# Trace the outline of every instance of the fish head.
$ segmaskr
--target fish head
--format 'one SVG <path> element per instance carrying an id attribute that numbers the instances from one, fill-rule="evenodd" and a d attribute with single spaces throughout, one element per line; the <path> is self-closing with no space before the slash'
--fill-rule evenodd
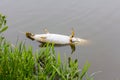
<path id="1" fill-rule="evenodd" d="M 89 41 L 85 39 L 77 38 L 73 37 L 75 38 L 72 38 L 72 43 L 76 45 L 84 45 L 88 44 Z"/>

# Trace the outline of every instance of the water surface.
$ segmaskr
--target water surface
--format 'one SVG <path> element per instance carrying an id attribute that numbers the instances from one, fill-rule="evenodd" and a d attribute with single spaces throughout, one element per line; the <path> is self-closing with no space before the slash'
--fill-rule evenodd
<path id="1" fill-rule="evenodd" d="M 16 43 L 17 38 L 19 38 L 19 40 L 26 40 L 27 43 L 30 44 L 36 48 L 37 48 L 38 44 L 37 42 L 33 42 L 30 40 L 26 39 L 26 37 L 22 34 L 19 32 L 25 32 L 27 31 L 35 33 L 43 33 L 43 29 L 46 28 L 50 31 L 48 32 L 70 35 L 71 33 L 71 29 L 74 28 L 75 30 L 75 36 L 87 39 L 91 41 L 91 44 L 87 46 L 77 46 L 74 56 L 70 54 L 71 50 L 69 46 L 64 47 L 56 48 L 56 52 L 60 52 L 62 56 L 67 55 L 67 56 L 71 56 L 74 58 L 78 58 L 79 60 L 79 65 L 82 66 L 88 60 L 91 65 L 91 66 L 89 70 L 89 73 L 97 72 L 98 71 L 102 71 L 101 73 L 97 74 L 96 73 L 95 80 L 119 80 L 120 78 L 120 48 L 120 35 L 119 37 L 120 31 L 120 1 L 118 0 L 58 0 L 11 0 L 7 1 L 5 0 L 1 0 L 0 3 L 0 12 L 1 12 L 7 16 L 8 24 L 9 28 L 5 35 L 8 40 L 14 44 Z"/>

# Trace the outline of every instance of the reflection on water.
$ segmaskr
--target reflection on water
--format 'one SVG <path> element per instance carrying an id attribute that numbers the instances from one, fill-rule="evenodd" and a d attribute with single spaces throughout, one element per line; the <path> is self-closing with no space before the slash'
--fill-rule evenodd
<path id="1" fill-rule="evenodd" d="M 91 44 L 87 46 L 77 46 L 77 48 L 74 55 L 71 55 L 70 52 L 71 51 L 69 47 L 68 46 L 64 47 L 56 48 L 56 51 L 61 53 L 63 57 L 65 52 L 67 57 L 68 56 L 72 56 L 74 58 L 78 58 L 79 60 L 80 66 L 82 66 L 86 61 L 87 60 L 91 63 L 91 67 L 89 71 L 90 73 L 98 71 L 102 71 L 102 73 L 100 73 L 95 76 L 95 80 L 113 80 L 120 79 L 119 75 L 120 73 L 120 57 L 119 59 L 120 53 L 119 55 L 120 49 L 119 50 L 120 44 L 120 36 L 119 38 L 120 30 L 120 1 L 118 0 L 65 0 L 67 1 L 59 0 L 60 1 L 54 0 L 25 0 L 27 1 L 19 0 L 20 1 L 13 0 L 11 1 L 1 0 L 0 5 L 0 10 L 3 14 L 7 15 L 9 29 L 5 34 L 8 40 L 9 40 L 13 43 L 17 42 L 16 41 L 17 36 L 21 40 L 26 40 L 27 43 L 32 45 L 36 48 L 37 45 L 38 47 L 38 43 L 30 41 L 31 40 L 26 39 L 24 35 L 18 32 L 22 31 L 25 32 L 27 31 L 35 33 L 43 33 L 43 29 L 46 28 L 51 32 L 54 33 L 58 33 L 63 34 L 70 35 L 70 31 L 73 27 L 75 30 L 75 35 L 78 37 L 92 41 L 91 42 Z"/>

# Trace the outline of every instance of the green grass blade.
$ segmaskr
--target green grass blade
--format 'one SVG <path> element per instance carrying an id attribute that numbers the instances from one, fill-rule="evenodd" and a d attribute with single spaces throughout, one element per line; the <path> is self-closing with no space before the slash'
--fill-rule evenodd
<path id="1" fill-rule="evenodd" d="M 88 69 L 90 66 L 90 65 L 87 61 L 86 64 L 84 66 L 80 75 L 80 80 L 82 80 L 88 70 Z"/>

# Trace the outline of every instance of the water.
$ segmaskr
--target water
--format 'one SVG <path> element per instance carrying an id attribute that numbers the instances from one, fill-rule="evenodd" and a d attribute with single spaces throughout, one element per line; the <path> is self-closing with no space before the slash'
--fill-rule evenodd
<path id="1" fill-rule="evenodd" d="M 79 65 L 82 66 L 88 60 L 91 65 L 91 66 L 89 70 L 89 73 L 97 72 L 98 71 L 103 71 L 100 73 L 95 75 L 95 80 L 120 80 L 120 57 L 119 59 L 120 53 L 120 36 L 119 38 L 120 30 L 120 1 L 118 0 L 58 0 L 16 0 L 11 0 L 7 1 L 5 0 L 1 0 L 0 3 L 0 10 L 3 14 L 7 15 L 8 24 L 9 28 L 7 32 L 4 34 L 8 40 L 14 44 L 16 43 L 17 38 L 19 38 L 19 40 L 26 40 L 27 43 L 32 45 L 36 48 L 37 45 L 38 47 L 38 42 L 33 42 L 30 40 L 26 39 L 26 37 L 22 34 L 19 32 L 25 32 L 27 31 L 35 33 L 43 33 L 43 29 L 46 28 L 50 31 L 48 32 L 70 35 L 71 29 L 74 28 L 75 30 L 75 36 L 87 39 L 91 41 L 91 44 L 87 46 L 77 46 L 74 56 L 70 54 L 71 50 L 69 46 L 64 47 L 56 48 L 56 52 L 60 52 L 63 57 L 66 53 L 66 56 L 71 56 L 74 58 L 78 58 L 79 60 Z"/>

